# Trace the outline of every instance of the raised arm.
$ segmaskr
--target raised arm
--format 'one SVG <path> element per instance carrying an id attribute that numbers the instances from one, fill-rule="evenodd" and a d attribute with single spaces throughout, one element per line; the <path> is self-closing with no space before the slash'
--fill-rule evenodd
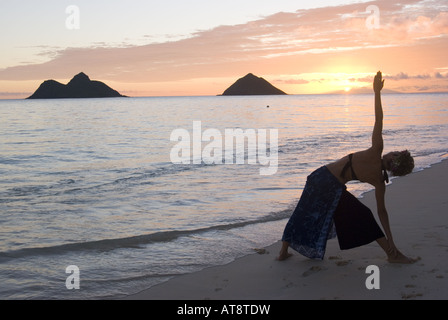
<path id="1" fill-rule="evenodd" d="M 377 150 L 381 155 L 383 148 L 383 139 L 382 135 L 383 123 L 383 112 L 381 98 L 381 91 L 384 85 L 384 81 L 382 78 L 382 73 L 379 71 L 375 77 L 373 87 L 375 94 L 375 121 L 374 128 L 372 136 L 372 148 Z"/>

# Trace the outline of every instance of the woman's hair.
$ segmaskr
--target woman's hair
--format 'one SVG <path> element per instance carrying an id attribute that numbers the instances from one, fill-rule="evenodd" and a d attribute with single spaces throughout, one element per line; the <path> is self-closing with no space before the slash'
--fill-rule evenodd
<path id="1" fill-rule="evenodd" d="M 414 160 L 409 151 L 405 150 L 400 152 L 398 156 L 393 159 L 391 166 L 391 170 L 392 175 L 397 176 L 403 176 L 408 174 L 411 173 L 414 168 Z"/>

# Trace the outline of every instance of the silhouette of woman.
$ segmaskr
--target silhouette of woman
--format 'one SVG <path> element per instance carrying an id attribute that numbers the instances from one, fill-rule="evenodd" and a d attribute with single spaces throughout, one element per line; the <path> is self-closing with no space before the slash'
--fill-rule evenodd
<path id="1" fill-rule="evenodd" d="M 288 252 L 289 246 L 304 256 L 314 259 L 323 259 L 325 252 L 327 239 L 337 237 L 341 250 L 346 250 L 364 245 L 376 241 L 385 252 L 390 263 L 412 263 L 417 261 L 402 254 L 397 248 L 393 239 L 385 203 L 386 182 L 388 182 L 388 171 L 395 176 L 402 176 L 412 172 L 414 165 L 413 159 L 408 151 L 391 152 L 382 156 L 383 148 L 383 112 L 381 98 L 381 91 L 385 85 L 380 71 L 375 76 L 373 86 L 375 97 L 375 121 L 372 137 L 372 144 L 370 148 L 346 156 L 341 159 L 320 168 L 309 175 L 301 197 L 285 228 L 282 239 L 282 247 L 277 260 L 283 261 L 292 255 Z M 370 210 L 355 197 L 346 190 L 345 184 L 353 179 L 370 184 L 375 188 L 375 192 L 378 214 L 384 233 L 379 226 Z"/>

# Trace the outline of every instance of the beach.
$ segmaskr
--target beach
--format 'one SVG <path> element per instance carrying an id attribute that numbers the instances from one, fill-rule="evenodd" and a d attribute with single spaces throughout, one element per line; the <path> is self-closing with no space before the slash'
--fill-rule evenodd
<path id="1" fill-rule="evenodd" d="M 395 179 L 387 186 L 386 201 L 391 227 L 396 245 L 405 255 L 421 259 L 412 265 L 387 263 L 385 254 L 375 242 L 362 247 L 346 251 L 340 251 L 336 238 L 328 241 L 326 255 L 323 261 L 310 260 L 291 250 L 294 254 L 290 259 L 280 262 L 275 260 L 281 245 L 280 241 L 265 248 L 254 248 L 254 252 L 225 265 L 207 268 L 201 271 L 175 277 L 163 283 L 125 298 L 132 300 L 385 300 L 444 300 L 448 298 L 448 266 L 446 262 L 448 253 L 448 199 L 445 194 L 448 187 L 448 161 L 445 160 L 426 169 Z M 374 192 L 367 192 L 361 200 L 365 204 L 376 214 L 376 208 Z M 369 266 L 377 267 L 372 272 Z"/>
<path id="2" fill-rule="evenodd" d="M 312 281 L 332 276 L 337 265 L 351 263 L 336 269 L 363 289 L 366 278 L 365 270 L 370 265 L 380 266 L 382 291 L 387 284 L 387 265 L 376 244 L 354 251 L 340 252 L 337 241 L 329 241 L 326 261 L 312 262 L 297 254 L 282 265 L 275 261 L 282 232 L 301 194 L 308 175 L 320 166 L 370 146 L 373 120 L 371 95 L 307 95 L 299 96 L 114 98 L 106 101 L 100 99 L 24 100 L 0 100 L 0 138 L 2 145 L 0 160 L 0 218 L 2 225 L 0 236 L 0 299 L 121 299 L 174 279 L 203 270 L 225 275 L 221 282 L 202 282 L 211 293 L 186 289 L 189 297 L 197 299 L 217 299 L 238 293 L 235 298 L 256 298 L 262 296 L 283 299 L 284 294 L 274 292 L 277 286 L 295 284 L 303 295 L 318 299 L 322 291 L 311 294 Z M 407 181 L 434 169 L 424 169 L 442 161 L 448 152 L 448 112 L 446 94 L 411 95 L 389 94 L 384 96 L 385 120 L 385 153 L 406 148 L 415 157 L 415 173 L 409 177 L 393 179 L 386 198 L 398 247 L 410 255 L 420 255 L 427 250 L 411 248 L 430 232 L 415 228 L 445 217 L 434 211 L 435 218 L 421 221 L 408 220 L 414 209 L 437 194 L 427 188 L 439 188 L 435 180 L 408 185 L 429 195 L 398 197 L 397 205 L 393 197 L 395 187 L 407 196 Z M 181 131 L 193 137 L 199 122 L 203 134 L 212 129 L 225 142 L 226 132 L 238 128 L 270 140 L 278 129 L 277 159 L 266 160 L 267 153 L 263 145 L 257 148 L 259 156 L 254 162 L 248 150 L 244 150 L 245 164 L 172 163 L 171 156 L 179 142 L 170 140 L 172 133 Z M 213 267 L 244 263 L 248 258 L 258 267 L 241 268 L 245 273 L 235 273 L 246 281 L 233 279 Z M 375 211 L 369 184 L 354 181 L 347 184 L 348 191 L 369 201 Z M 81 285 L 79 290 L 67 290 L 66 283 L 68 266 L 79 267 Z M 248 285 L 247 280 L 258 285 L 266 281 L 267 292 Z M 291 269 L 291 276 L 284 276 L 279 268 Z M 262 170 L 275 170 L 275 175 L 261 175 Z M 302 297 L 293 291 L 294 285 L 286 296 Z M 266 249 L 265 254 L 256 254 L 255 248 Z M 203 150 L 210 149 L 210 143 L 203 141 Z M 244 289 L 230 289 L 241 282 Z M 243 109 L 244 117 L 234 117 Z M 425 219 L 430 213 L 423 210 Z M 429 265 L 428 258 L 421 262 Z M 335 293 L 327 297 L 340 297 Z"/>

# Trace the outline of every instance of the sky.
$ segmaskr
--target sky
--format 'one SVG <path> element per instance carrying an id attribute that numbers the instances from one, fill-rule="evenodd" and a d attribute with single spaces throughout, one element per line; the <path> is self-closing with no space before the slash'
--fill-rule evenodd
<path id="1" fill-rule="evenodd" d="M 375 73 L 381 69 L 386 80 L 386 88 L 401 92 L 448 92 L 448 0 L 390 0 L 368 1 L 317 0 L 311 1 L 285 0 L 162 0 L 120 0 L 69 1 L 61 0 L 24 0 L 8 1 L 0 0 L 0 99 L 24 98 L 32 94 L 44 80 L 53 79 L 65 84 L 78 72 L 84 72 L 93 80 L 102 81 L 123 94 L 130 96 L 164 96 L 215 95 L 220 94 L 235 81 L 248 73 L 262 77 L 289 94 L 314 94 L 340 91 L 355 92 L 360 88 L 370 88 Z"/>

